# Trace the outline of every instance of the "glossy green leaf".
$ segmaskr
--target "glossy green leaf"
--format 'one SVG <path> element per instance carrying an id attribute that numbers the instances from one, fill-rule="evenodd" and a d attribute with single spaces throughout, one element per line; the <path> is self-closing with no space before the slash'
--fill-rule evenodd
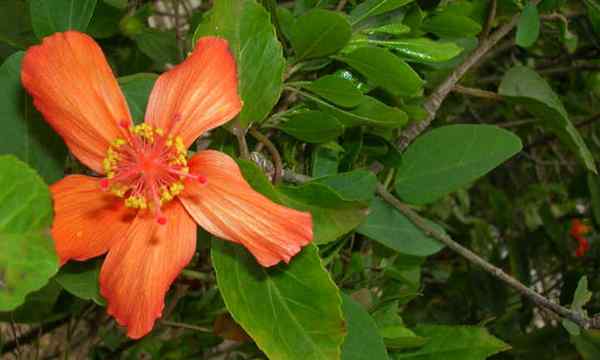
<path id="1" fill-rule="evenodd" d="M 144 28 L 142 32 L 141 32 L 133 37 L 140 51 L 161 66 L 168 64 L 176 65 L 179 61 L 179 50 L 177 46 L 176 35 L 174 31 L 164 31 L 148 28 Z"/>
<path id="2" fill-rule="evenodd" d="M 349 127 L 364 125 L 368 125 L 387 128 L 399 128 L 404 126 L 408 122 L 408 117 L 406 113 L 400 109 L 393 107 L 387 105 L 370 96 L 363 96 L 361 101 L 354 109 L 346 110 L 331 106 L 326 107 L 322 105 L 322 110 L 335 116 L 344 126 Z"/>
<path id="3" fill-rule="evenodd" d="M 101 305 L 106 304 L 100 293 L 99 284 L 99 275 L 101 266 L 101 262 L 91 260 L 93 261 L 81 262 L 71 262 L 62 267 L 54 279 L 57 282 L 66 290 L 70 293 L 80 298 L 87 300 L 93 300 L 96 304 Z"/>
<path id="4" fill-rule="evenodd" d="M 158 76 L 156 74 L 146 73 L 137 74 L 118 78 L 119 84 L 127 101 L 131 115 L 135 122 L 139 123 L 143 122 L 148 99 Z"/>
<path id="5" fill-rule="evenodd" d="M 523 11 L 519 19 L 517 26 L 516 37 L 516 42 L 518 46 L 525 47 L 529 47 L 535 43 L 539 35 L 540 29 L 540 22 L 538 10 L 536 5 L 532 2 L 528 2 Z"/>
<path id="6" fill-rule="evenodd" d="M 369 17 L 379 15 L 391 11 L 408 4 L 414 0 L 368 0 L 361 3 L 352 10 L 350 14 L 350 20 L 352 25 L 354 25 L 365 19 Z"/>
<path id="7" fill-rule="evenodd" d="M 307 89 L 334 104 L 343 107 L 355 107 L 362 101 L 363 97 L 362 93 L 357 89 L 351 81 L 335 75 L 326 75 L 304 86 Z"/>
<path id="8" fill-rule="evenodd" d="M 49 235 L 49 231 L 52 219 L 52 207 L 50 193 L 47 186 L 37 174 L 23 162 L 12 156 L 0 156 L 0 311 L 6 311 L 11 310 L 22 304 L 27 294 L 43 287 L 58 269 L 58 258 L 55 252 L 53 242 Z"/>
<path id="9" fill-rule="evenodd" d="M 369 210 L 369 214 L 366 219 L 355 231 L 398 252 L 404 254 L 416 256 L 428 256 L 436 253 L 445 246 L 433 238 L 426 235 L 408 219 L 392 206 L 379 198 L 375 198 L 371 203 Z M 438 225 L 429 223 L 440 231 L 444 231 Z"/>
<path id="10" fill-rule="evenodd" d="M 327 185 L 338 193 L 344 200 L 351 201 L 359 201 L 368 202 L 373 198 L 376 188 L 377 182 L 377 178 L 372 172 L 365 170 L 354 170 L 354 171 L 328 176 L 313 180 L 313 183 L 317 183 Z"/>
<path id="11" fill-rule="evenodd" d="M 431 63 L 444 62 L 454 58 L 460 54 L 463 49 L 453 42 L 435 41 L 428 38 L 409 38 L 405 39 L 401 39 L 385 41 L 380 41 L 379 43 L 397 52 L 408 60 L 416 62 Z"/>
<path id="12" fill-rule="evenodd" d="M 323 143 L 337 138 L 343 133 L 344 129 L 341 123 L 333 116 L 321 111 L 307 111 L 291 116 L 291 118 L 277 127 L 284 132 L 296 138 L 306 142 L 315 143 Z"/>
<path id="13" fill-rule="evenodd" d="M 417 351 L 411 352 L 395 353 L 394 359 L 428 360 L 483 360 L 494 354 L 510 349 L 510 346 L 493 336 L 483 327 L 469 326 L 422 325 L 420 325 L 414 330 L 418 335 L 430 339 L 426 344 Z"/>
<path id="14" fill-rule="evenodd" d="M 259 123 L 264 120 L 278 100 L 282 91 L 283 75 L 285 64 L 281 45 L 278 40 L 268 12 L 253 0 L 216 0 L 209 21 L 200 25 L 193 36 L 195 40 L 204 35 L 218 35 L 226 38 L 237 60 L 239 81 L 239 92 L 244 104 L 239 117 L 240 124 L 245 127 L 254 122 Z"/>
<path id="15" fill-rule="evenodd" d="M 314 9 L 299 17 L 296 21 L 290 33 L 290 41 L 295 52 L 297 62 L 308 59 L 320 57 L 332 54 L 343 48 L 350 39 L 352 31 L 350 25 L 344 16 L 337 12 L 319 9 Z"/>
<path id="16" fill-rule="evenodd" d="M 484 175 L 520 151 L 522 147 L 520 139 L 512 133 L 499 127 L 488 125 L 479 125 L 462 124 L 439 127 L 419 137 L 404 153 L 399 167 L 395 185 L 396 193 L 404 200 L 413 204 L 427 204 L 435 201 L 447 194 L 457 190 Z"/>
<path id="17" fill-rule="evenodd" d="M 542 126 L 552 132 L 578 156 L 587 169 L 595 173 L 597 172 L 593 156 L 578 131 L 573 125 L 569 119 L 568 115 L 560 99 L 545 80 L 533 70 L 525 66 L 516 66 L 507 71 L 503 78 L 498 90 L 498 93 L 503 96 L 509 101 L 515 104 L 523 105 L 523 108 L 531 113 L 539 119 Z"/>
<path id="18" fill-rule="evenodd" d="M 212 243 L 211 257 L 216 273 L 218 286 L 227 307 L 233 317 L 253 339 L 266 356 L 272 359 L 304 360 L 308 359 L 323 360 L 336 359 L 340 357 L 340 348 L 346 331 L 341 309 L 341 300 L 337 288 L 322 265 L 315 246 L 310 245 L 292 259 L 289 265 L 283 264 L 273 268 L 262 268 L 246 249 L 236 244 L 216 239 Z"/>
<path id="19" fill-rule="evenodd" d="M 383 25 L 375 28 L 369 28 L 362 31 L 369 35 L 385 34 L 386 35 L 401 35 L 409 33 L 411 29 L 407 26 L 401 23 L 394 23 L 390 24 Z"/>
<path id="20" fill-rule="evenodd" d="M 342 294 L 342 307 L 347 324 L 348 332 L 342 347 L 342 360 L 385 360 L 389 358 L 382 338 L 379 334 L 376 323 L 365 309 L 348 295 Z"/>
<path id="21" fill-rule="evenodd" d="M 67 150 L 62 140 L 43 119 L 34 107 L 31 99 L 22 87 L 20 75 L 23 52 L 18 52 L 9 57 L 0 68 L 0 118 L 2 122 L 2 131 L 0 135 L 0 154 L 12 154 L 32 166 L 49 184 L 63 177 Z"/>
<path id="22" fill-rule="evenodd" d="M 363 47 L 357 49 L 349 54 L 336 56 L 337 59 L 346 63 L 355 69 L 375 84 L 395 95 L 412 96 L 419 94 L 422 91 L 423 81 L 413 69 L 401 59 L 387 50 L 382 48 L 372 47 Z"/>
<path id="23" fill-rule="evenodd" d="M 427 32 L 432 33 L 441 37 L 462 37 L 475 36 L 482 30 L 481 25 L 467 16 L 460 15 L 450 12 L 444 12 L 432 16 L 424 20 L 421 29 Z"/>
<path id="24" fill-rule="evenodd" d="M 39 39 L 41 39 L 56 32 L 63 32 L 69 30 L 75 30 L 85 32 L 91 19 L 95 9 L 97 0 L 29 0 L 32 25 L 35 33 Z"/>

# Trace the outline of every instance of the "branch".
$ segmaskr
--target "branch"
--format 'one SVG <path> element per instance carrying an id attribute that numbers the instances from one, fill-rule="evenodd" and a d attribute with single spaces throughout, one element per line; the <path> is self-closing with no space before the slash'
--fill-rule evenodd
<path id="1" fill-rule="evenodd" d="M 275 170 L 273 178 L 273 183 L 277 184 L 280 182 L 283 175 L 283 165 L 281 156 L 278 150 L 275 145 L 271 142 L 269 138 L 254 128 L 249 129 L 249 133 L 261 143 L 265 146 L 270 153 L 272 158 Z"/>
<path id="2" fill-rule="evenodd" d="M 482 98 L 494 101 L 502 101 L 504 98 L 500 95 L 494 92 L 489 91 L 475 88 L 466 87 L 459 85 L 455 85 L 452 89 L 453 92 L 455 92 L 474 97 Z"/>
<path id="3" fill-rule="evenodd" d="M 396 146 L 401 153 L 410 143 L 428 127 L 435 117 L 442 103 L 455 86 L 460 80 L 473 66 L 477 64 L 482 57 L 503 38 L 512 31 L 519 21 L 520 13 L 512 17 L 510 21 L 498 29 L 485 39 L 481 40 L 480 44 L 431 94 L 425 103 L 424 107 L 427 113 L 427 117 L 423 120 L 415 123 L 402 132 L 396 142 Z M 534 0 L 533 3 L 536 4 L 541 0 Z"/>
<path id="4" fill-rule="evenodd" d="M 550 143 L 558 139 L 557 135 L 552 134 L 543 137 L 526 145 L 522 150 L 522 152 L 526 152 L 536 147 Z M 594 123 L 600 120 L 600 112 L 592 115 L 586 119 L 574 125 L 577 128 L 585 127 Z"/>
<path id="5" fill-rule="evenodd" d="M 380 197 L 398 210 L 405 216 L 421 231 L 428 236 L 432 237 L 444 244 L 464 258 L 468 261 L 480 267 L 517 291 L 530 300 L 539 307 L 549 310 L 556 314 L 573 322 L 582 328 L 587 329 L 597 326 L 596 322 L 600 322 L 596 318 L 590 319 L 577 312 L 564 307 L 550 300 L 533 290 L 529 288 L 497 267 L 488 262 L 473 252 L 454 241 L 451 237 L 429 225 L 425 220 L 408 206 L 400 201 L 394 196 L 379 182 L 377 185 L 377 192 Z M 303 183 L 311 180 L 311 178 L 305 175 L 295 173 L 287 169 L 284 173 L 284 180 L 295 183 Z"/>
<path id="6" fill-rule="evenodd" d="M 432 227 L 422 218 L 408 206 L 401 202 L 390 193 L 380 184 L 377 185 L 377 193 L 387 202 L 397 209 L 425 234 L 434 238 L 444 244 L 470 262 L 480 267 L 505 283 L 517 291 L 540 307 L 547 309 L 558 315 L 575 323 L 585 330 L 592 326 L 592 321 L 579 313 L 564 307 L 548 299 L 537 292 L 529 288 L 497 267 L 488 262 L 473 252 L 456 242 L 448 235 Z"/>

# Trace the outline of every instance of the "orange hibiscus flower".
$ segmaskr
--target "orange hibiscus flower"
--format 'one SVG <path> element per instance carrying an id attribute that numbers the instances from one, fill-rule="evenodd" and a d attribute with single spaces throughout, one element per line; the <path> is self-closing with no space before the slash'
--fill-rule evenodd
<path id="1" fill-rule="evenodd" d="M 238 114 L 242 106 L 237 90 L 236 64 L 225 40 L 208 36 L 199 40 L 193 53 L 182 63 L 159 77 L 150 96 L 143 125 L 134 125 L 127 104 L 115 78 L 99 46 L 86 34 L 70 31 L 55 34 L 44 39 L 42 44 L 27 50 L 22 67 L 22 83 L 34 99 L 34 104 L 53 128 L 61 135 L 71 152 L 83 163 L 103 177 L 69 175 L 51 186 L 55 215 L 52 232 L 61 265 L 70 260 L 84 260 L 108 253 L 101 270 L 99 287 L 108 304 L 107 311 L 123 326 L 127 326 L 129 338 L 140 338 L 150 331 L 163 310 L 165 294 L 176 277 L 192 258 L 196 245 L 196 223 L 214 235 L 244 245 L 262 266 L 272 266 L 282 261 L 287 262 L 312 240 L 312 215 L 277 205 L 253 190 L 244 179 L 235 161 L 223 153 L 211 150 L 201 151 L 188 159 L 187 148 L 203 133 L 225 123 Z"/>

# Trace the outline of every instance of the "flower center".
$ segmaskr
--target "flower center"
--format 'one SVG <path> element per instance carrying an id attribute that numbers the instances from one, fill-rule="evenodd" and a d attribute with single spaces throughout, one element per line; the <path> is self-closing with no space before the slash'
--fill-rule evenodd
<path id="1" fill-rule="evenodd" d="M 177 136 L 167 136 L 161 128 L 155 128 L 145 123 L 131 127 L 126 125 L 127 132 L 125 138 L 117 138 L 111 144 L 103 161 L 106 178 L 100 179 L 100 185 L 102 189 L 124 199 L 125 206 L 137 209 L 153 211 L 159 224 L 166 224 L 166 219 L 161 210 L 162 205 L 172 200 L 183 191 L 185 178 L 192 178 L 202 183 L 206 183 L 206 177 L 196 174 L 190 174 L 187 160 L 187 150 L 181 138 Z"/>

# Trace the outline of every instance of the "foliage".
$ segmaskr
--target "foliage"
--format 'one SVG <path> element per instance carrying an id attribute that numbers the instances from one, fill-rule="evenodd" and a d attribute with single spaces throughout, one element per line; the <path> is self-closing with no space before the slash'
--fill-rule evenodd
<path id="1" fill-rule="evenodd" d="M 583 329 L 571 318 L 559 319 L 479 266 L 442 239 L 450 238 L 585 321 L 599 311 L 600 187 L 595 157 L 600 147 L 600 1 L 426 0 L 215 0 L 211 2 L 191 0 L 0 0 L 0 122 L 0 348 L 3 353 L 101 359 L 141 359 L 235 358 L 379 360 L 394 359 L 597 359 L 600 355 L 600 336 L 597 329 Z M 183 60 L 199 37 L 210 35 L 227 39 L 238 68 L 238 89 L 244 105 L 240 114 L 230 123 L 200 139 L 192 149 L 215 148 L 235 157 L 249 185 L 276 203 L 312 213 L 314 241 L 288 263 L 263 269 L 245 249 L 199 230 L 195 257 L 177 278 L 153 332 L 139 341 L 129 341 L 107 313 L 99 287 L 100 258 L 60 265 L 51 240 L 52 204 L 48 186 L 67 174 L 85 172 L 55 132 L 46 123 L 21 85 L 20 73 L 24 52 L 50 34 L 68 30 L 85 31 L 99 43 L 118 79 L 135 121 L 143 120 L 148 97 L 158 76 Z M 573 218 L 586 225 L 586 233 L 573 235 Z M 51 341 L 35 341 L 44 333 Z M 492 40 L 490 51 L 480 52 Z"/>

